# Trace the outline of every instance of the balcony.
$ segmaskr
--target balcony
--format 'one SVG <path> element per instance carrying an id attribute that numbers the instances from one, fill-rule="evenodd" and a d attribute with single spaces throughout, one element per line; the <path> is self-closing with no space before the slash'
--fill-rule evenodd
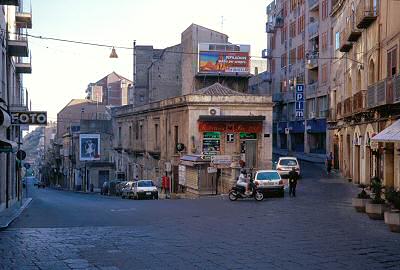
<path id="1" fill-rule="evenodd" d="M 366 108 L 366 90 L 360 90 L 360 91 L 353 95 L 353 114 L 363 112 Z"/>
<path id="2" fill-rule="evenodd" d="M 308 25 L 308 31 L 309 39 L 311 39 L 317 36 L 318 36 L 319 30 L 319 22 L 317 21 L 315 22 L 313 22 Z"/>
<path id="3" fill-rule="evenodd" d="M 267 15 L 270 15 L 275 9 L 276 8 L 275 1 L 272 1 L 272 3 L 270 3 L 267 7 L 266 11 Z"/>
<path id="4" fill-rule="evenodd" d="M 317 55 L 313 55 L 309 56 L 309 57 L 306 62 L 307 63 L 306 65 L 307 69 L 312 70 L 317 69 L 318 67 L 318 53 Z"/>
<path id="5" fill-rule="evenodd" d="M 295 100 L 295 92 L 293 91 L 285 91 L 287 92 L 283 92 L 283 101 L 286 102 L 291 102 Z"/>
<path id="6" fill-rule="evenodd" d="M 356 23 L 357 27 L 361 29 L 365 29 L 369 27 L 377 18 L 378 14 L 378 9 L 379 3 L 377 3 L 378 1 L 365 0 L 361 0 L 356 9 Z M 374 3 L 375 1 L 375 7 L 373 3 Z"/>
<path id="7" fill-rule="evenodd" d="M 15 35 L 11 35 L 11 36 L 8 40 L 8 52 L 10 56 L 27 57 L 29 56 L 28 44 L 28 40 L 26 36 L 26 35 L 21 34 L 17 34 Z"/>
<path id="8" fill-rule="evenodd" d="M 262 58 L 267 59 L 271 59 L 272 57 L 272 50 L 270 49 L 266 49 L 262 50 Z"/>
<path id="9" fill-rule="evenodd" d="M 276 30 L 272 22 L 267 22 L 266 25 L 266 33 L 275 33 Z"/>
<path id="10" fill-rule="evenodd" d="M 281 16 L 277 16 L 275 19 L 275 28 L 282 28 L 284 25 L 284 18 Z"/>
<path id="11" fill-rule="evenodd" d="M 16 89 L 16 95 L 12 101 L 11 105 L 9 107 L 10 111 L 13 112 L 27 111 L 29 107 L 29 98 L 27 89 L 22 87 L 18 89 Z"/>
<path id="12" fill-rule="evenodd" d="M 355 42 L 361 37 L 362 33 L 355 25 L 355 19 L 352 15 L 346 25 L 346 29 L 345 34 L 348 42 Z"/>
<path id="13" fill-rule="evenodd" d="M 347 117 L 351 116 L 353 112 L 353 97 L 349 97 L 343 101 L 342 110 L 343 108 L 342 116 Z"/>
<path id="14" fill-rule="evenodd" d="M 310 0 L 308 1 L 309 5 L 309 10 L 312 11 L 318 11 L 319 9 L 319 0 Z"/>
<path id="15" fill-rule="evenodd" d="M 6 5 L 19 6 L 19 0 L 0 0 L 0 5 Z"/>
<path id="16" fill-rule="evenodd" d="M 347 40 L 347 36 L 345 31 L 341 31 L 343 32 L 340 32 L 340 44 L 339 51 L 342 52 L 349 52 L 353 46 L 354 45 Z"/>
<path id="17" fill-rule="evenodd" d="M 283 100 L 283 93 L 281 92 L 277 93 L 273 93 L 272 97 L 272 101 L 275 102 L 282 102 Z"/>
<path id="18" fill-rule="evenodd" d="M 15 15 L 15 19 L 16 27 L 19 28 L 25 28 L 32 29 L 32 12 L 31 7 L 29 10 L 25 8 L 24 9 L 25 5 L 21 5 L 17 10 Z"/>
<path id="19" fill-rule="evenodd" d="M 21 74 L 30 74 L 32 73 L 31 58 L 32 57 L 27 58 L 28 60 L 23 59 L 25 58 L 19 57 L 18 57 L 17 61 L 15 64 L 15 72 Z"/>
<path id="20" fill-rule="evenodd" d="M 395 103 L 400 102 L 400 75 L 399 75 L 393 78 L 393 87 L 394 97 L 394 101 Z"/>
<path id="21" fill-rule="evenodd" d="M 398 91 L 399 86 L 398 83 L 399 81 L 398 76 L 394 78 L 388 78 L 384 80 L 378 82 L 372 85 L 368 86 L 367 95 L 367 108 L 369 109 L 384 105 L 391 104 L 398 101 L 399 97 L 399 89 Z"/>
<path id="22" fill-rule="evenodd" d="M 319 83 L 315 82 L 311 84 L 309 84 L 307 85 L 306 90 L 306 98 L 309 98 L 315 96 L 317 94 L 318 84 Z"/>

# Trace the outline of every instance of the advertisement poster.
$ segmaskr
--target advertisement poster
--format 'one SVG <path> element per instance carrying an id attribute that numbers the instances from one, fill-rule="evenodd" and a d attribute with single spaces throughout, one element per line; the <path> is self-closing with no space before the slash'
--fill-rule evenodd
<path id="1" fill-rule="evenodd" d="M 234 52 L 212 51 L 199 51 L 199 73 L 237 73 L 242 75 L 250 73 L 250 58 L 248 52 Z"/>
<path id="2" fill-rule="evenodd" d="M 80 134 L 80 141 L 79 139 L 80 145 L 80 160 L 83 161 L 91 161 L 100 160 L 100 134 Z"/>

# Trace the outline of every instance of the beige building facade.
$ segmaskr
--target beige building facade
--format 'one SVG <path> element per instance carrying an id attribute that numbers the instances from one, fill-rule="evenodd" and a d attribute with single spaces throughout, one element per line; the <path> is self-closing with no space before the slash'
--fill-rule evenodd
<path id="1" fill-rule="evenodd" d="M 359 0 L 335 1 L 331 14 L 333 31 L 335 39 L 333 56 L 337 59 L 333 60 L 330 99 L 330 136 L 331 140 L 330 151 L 334 154 L 335 166 L 347 177 L 355 183 L 369 183 L 371 178 L 376 176 L 382 179 L 385 186 L 391 186 L 400 187 L 400 150 L 399 138 L 391 137 L 381 140 L 378 134 L 393 124 L 399 117 L 400 86 L 399 69 L 400 21 L 398 14 L 400 7 L 400 1 Z"/>
<path id="2" fill-rule="evenodd" d="M 212 194 L 226 192 L 234 182 L 239 171 L 239 160 L 245 161 L 247 167 L 255 169 L 266 169 L 272 167 L 272 104 L 271 97 L 249 95 L 232 90 L 217 83 L 183 96 L 163 100 L 138 107 L 130 105 L 113 109 L 114 129 L 117 133 L 114 139 L 114 159 L 117 171 L 125 174 L 128 180 L 133 180 L 136 176 L 141 179 L 152 179 L 159 183 L 161 177 L 167 173 L 173 180 L 173 191 L 178 192 L 182 186 L 189 192 L 197 194 Z M 223 167 L 211 162 L 212 156 L 225 159 Z M 215 167 L 215 171 L 208 172 L 208 167 Z M 179 145 L 184 147 L 179 149 Z"/>

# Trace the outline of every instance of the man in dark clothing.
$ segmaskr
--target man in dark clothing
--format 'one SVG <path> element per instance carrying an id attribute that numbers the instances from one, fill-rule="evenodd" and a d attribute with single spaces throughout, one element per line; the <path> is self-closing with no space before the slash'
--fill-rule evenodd
<path id="1" fill-rule="evenodd" d="M 299 176 L 295 169 L 296 168 L 292 168 L 292 169 L 289 173 L 289 195 L 295 197 L 296 197 L 296 187 Z"/>

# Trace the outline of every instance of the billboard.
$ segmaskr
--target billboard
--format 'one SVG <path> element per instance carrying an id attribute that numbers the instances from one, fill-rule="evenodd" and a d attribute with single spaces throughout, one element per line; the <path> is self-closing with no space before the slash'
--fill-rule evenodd
<path id="1" fill-rule="evenodd" d="M 80 150 L 80 160 L 83 161 L 91 161 L 100 160 L 100 134 L 80 134 L 79 142 Z"/>
<path id="2" fill-rule="evenodd" d="M 204 43 L 199 45 L 199 63 L 198 68 L 199 73 L 214 74 L 221 74 L 248 75 L 250 72 L 250 46 L 248 45 L 217 44 L 212 44 Z"/>

